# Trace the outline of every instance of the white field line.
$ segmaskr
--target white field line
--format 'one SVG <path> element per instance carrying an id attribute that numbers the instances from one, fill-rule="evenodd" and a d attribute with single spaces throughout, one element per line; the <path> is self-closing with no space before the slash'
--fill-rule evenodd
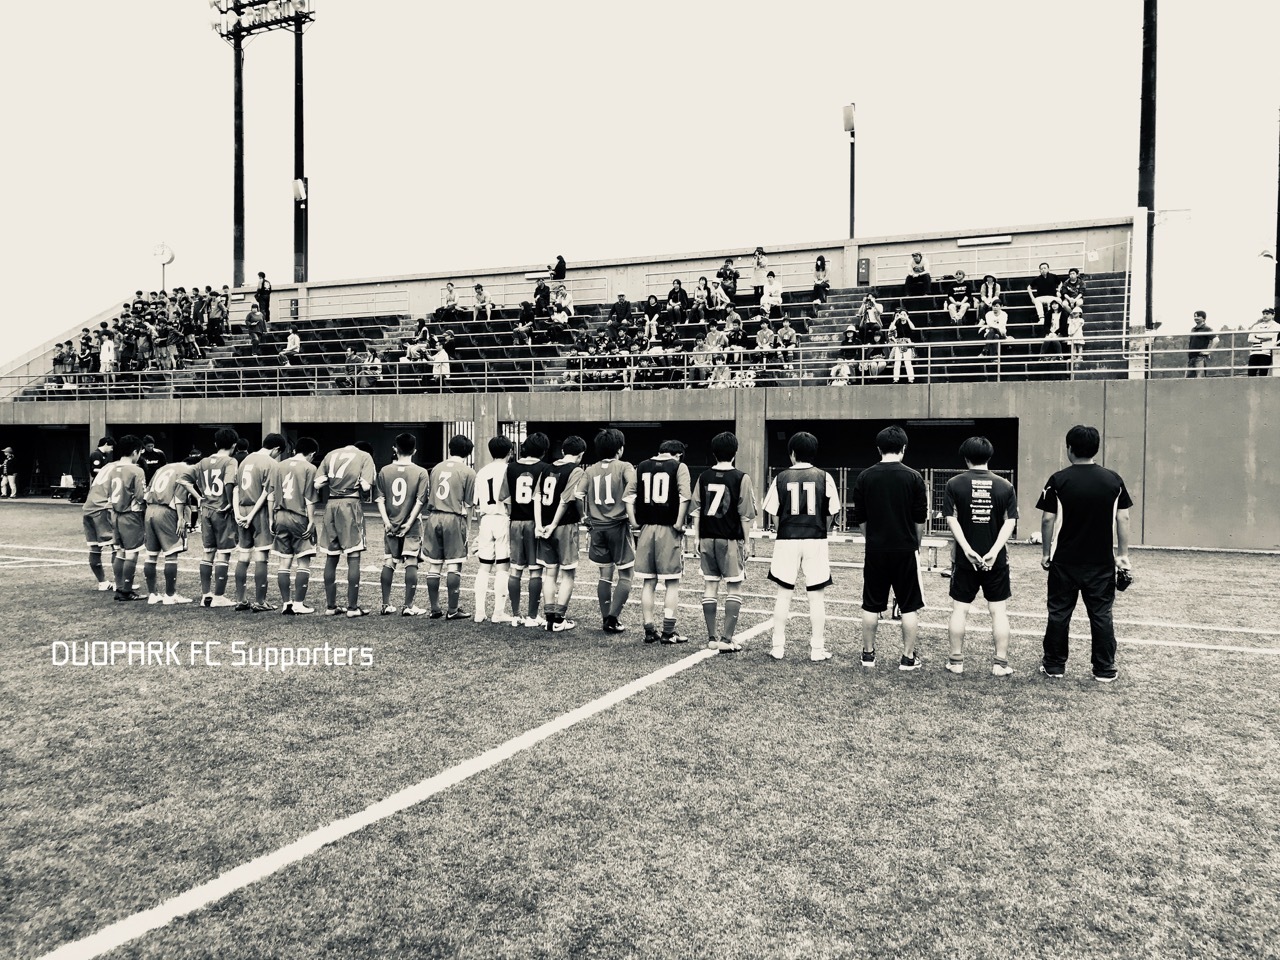
<path id="1" fill-rule="evenodd" d="M 623 701 L 718 654 L 714 651 L 701 650 L 652 672 L 483 753 L 410 786 L 358 812 L 328 824 L 271 853 L 265 854 L 145 911 L 124 918 L 87 937 L 66 944 L 45 955 L 43 960 L 85 960 L 116 948 L 189 913 L 194 912 L 295 863 L 330 844 L 414 806 L 498 764 L 579 723 L 616 706 Z M 772 627 L 768 621 L 746 631 L 740 639 L 748 639 Z"/>

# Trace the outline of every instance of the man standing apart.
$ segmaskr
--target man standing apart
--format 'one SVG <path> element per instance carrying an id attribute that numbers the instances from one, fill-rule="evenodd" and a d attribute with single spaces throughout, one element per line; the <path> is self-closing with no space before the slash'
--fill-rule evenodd
<path id="1" fill-rule="evenodd" d="M 825 648 L 825 589 L 831 582 L 827 536 L 842 506 L 833 476 L 811 465 L 818 449 L 818 440 L 811 434 L 799 431 L 789 439 L 788 448 L 791 466 L 776 476 L 763 504 L 763 510 L 777 518 L 777 533 L 768 579 L 777 584 L 770 656 L 778 660 L 784 659 L 785 629 L 798 573 L 803 569 L 808 594 L 811 626 L 810 661 L 830 660 L 831 655 Z"/>
<path id="2" fill-rule="evenodd" d="M 644 625 L 644 643 L 651 643 L 660 639 L 663 644 L 687 643 L 687 638 L 676 633 L 679 590 L 683 567 L 683 544 L 685 523 L 692 491 L 689 469 L 681 461 L 686 448 L 682 441 L 666 440 L 661 443 L 656 457 L 644 461 L 636 468 L 637 482 L 634 510 L 640 529 L 636 550 L 635 577 L 642 582 L 641 606 Z M 664 584 L 663 622 L 660 638 L 653 621 L 658 581 Z"/>
<path id="3" fill-rule="evenodd" d="M 396 436 L 393 445 L 394 461 L 381 469 L 377 475 L 375 501 L 383 522 L 385 557 L 380 580 L 382 595 L 381 615 L 392 615 L 397 611 L 390 601 L 395 569 L 400 562 L 404 563 L 405 598 L 402 616 L 419 616 L 427 612 L 415 605 L 419 561 L 422 555 L 422 526 L 420 517 L 430 488 L 430 476 L 428 470 L 413 462 L 417 442 L 414 434 L 405 432 Z"/>
<path id="4" fill-rule="evenodd" d="M 258 612 L 274 610 L 274 606 L 267 603 L 268 577 L 268 556 L 275 540 L 267 500 L 273 473 L 288 443 L 280 433 L 271 433 L 264 438 L 261 448 L 244 459 L 238 470 L 238 492 L 233 507 L 238 528 L 238 554 L 235 574 L 236 610 Z M 250 561 L 254 563 L 254 601 L 247 600 L 247 578 Z"/>
<path id="5" fill-rule="evenodd" d="M 1015 491 L 1012 484 L 990 472 L 988 467 L 994 448 L 986 437 L 971 437 L 962 444 L 959 451 L 968 469 L 947 482 L 944 499 L 944 515 L 955 539 L 949 592 L 953 603 L 949 626 L 950 656 L 945 669 L 956 674 L 963 673 L 963 645 L 968 612 L 980 586 L 987 602 L 992 622 L 995 650 L 992 676 L 1007 676 L 1014 672 L 1007 662 L 1010 633 L 1007 604 L 1011 591 L 1006 543 L 1015 528 L 1018 515 Z"/>
<path id="6" fill-rule="evenodd" d="M 1036 507 L 1042 511 L 1043 568 L 1048 571 L 1047 598 L 1048 621 L 1044 638 L 1044 657 L 1040 672 L 1053 679 L 1064 678 L 1067 659 L 1070 620 L 1079 596 L 1083 596 L 1091 631 L 1093 677 L 1100 682 L 1113 682 L 1118 674 L 1115 663 L 1116 644 L 1112 616 L 1118 569 L 1129 572 L 1129 508 L 1133 505 L 1123 479 L 1117 473 L 1094 462 L 1100 446 L 1100 432 L 1093 426 L 1075 425 L 1066 434 L 1067 455 L 1071 465 L 1049 477 Z"/>
<path id="7" fill-rule="evenodd" d="M 327 553 L 324 575 L 327 608 L 324 615 L 332 616 L 344 613 L 349 617 L 362 617 L 368 613 L 359 606 L 361 553 L 365 550 L 365 533 L 362 500 L 364 494 L 372 489 L 376 474 L 371 445 L 365 440 L 333 450 L 323 459 L 314 482 L 317 489 L 327 489 L 328 493 L 323 523 L 324 539 L 318 546 Z M 338 560 L 342 555 L 347 557 L 347 603 L 344 608 L 337 605 L 336 578 Z"/>
<path id="8" fill-rule="evenodd" d="M 1207 373 L 1207 364 L 1210 356 L 1210 352 L 1219 340 L 1207 323 L 1207 314 L 1202 309 L 1194 312 L 1194 325 L 1189 337 L 1188 348 L 1188 378 L 1206 377 Z"/>
<path id="9" fill-rule="evenodd" d="M 585 440 L 573 434 L 562 442 L 562 457 L 554 462 L 543 482 L 541 517 L 555 504 L 555 512 L 550 523 L 538 529 L 538 560 L 543 569 L 543 576 L 552 588 L 551 601 L 545 604 L 547 629 L 557 632 L 574 629 L 575 621 L 566 619 L 567 608 L 572 596 L 579 556 L 579 513 L 576 494 L 584 473 L 580 464 L 586 449 Z"/>
<path id="10" fill-rule="evenodd" d="M 491 461 L 477 472 L 474 505 L 480 516 L 477 540 L 478 567 L 475 582 L 475 605 L 474 620 L 478 623 L 484 621 L 489 577 L 489 567 L 493 567 L 494 607 L 492 622 L 497 623 L 505 619 L 504 588 L 507 584 L 510 553 L 510 495 L 507 485 L 507 468 L 510 462 L 512 442 L 504 436 L 495 436 L 487 443 Z"/>
<path id="11" fill-rule="evenodd" d="M 465 462 L 475 448 L 471 439 L 462 435 L 455 435 L 449 442 L 449 456 L 431 471 L 425 530 L 424 550 L 428 564 L 426 578 L 432 618 L 462 619 L 470 615 L 460 609 L 461 567 L 467 556 L 467 535 L 469 527 L 469 509 L 475 497 L 475 471 Z M 440 580 L 442 568 L 446 579 L 447 610 L 441 611 L 439 597 Z"/>
<path id="12" fill-rule="evenodd" d="M 733 466 L 739 441 L 733 433 L 723 432 L 711 440 L 711 451 L 717 463 L 701 475 L 694 490 L 691 512 L 691 524 L 695 531 L 694 553 L 699 555 L 705 590 L 702 605 L 707 627 L 708 649 L 726 652 L 739 652 L 743 647 L 733 639 L 742 603 L 738 592 L 745 577 L 745 562 L 750 553 L 750 530 L 756 514 L 755 496 L 749 475 Z M 722 581 L 727 586 L 722 627 L 716 633 L 718 597 Z"/>
<path id="13" fill-rule="evenodd" d="M 258 275 L 259 281 L 254 296 L 257 305 L 263 316 L 263 324 L 270 323 L 270 298 L 272 290 L 272 285 L 266 278 L 265 272 L 260 271 Z"/>
<path id="14" fill-rule="evenodd" d="M 882 461 L 860 473 L 854 483 L 851 523 L 862 527 L 866 538 L 862 608 L 863 667 L 875 667 L 875 639 L 880 616 L 887 608 L 891 589 L 900 608 L 903 649 L 898 669 L 911 672 L 920 668 L 923 660 L 915 654 L 918 631 L 918 611 L 925 607 L 918 555 L 927 516 L 927 492 L 923 477 L 902 462 L 907 444 L 907 435 L 902 428 L 895 425 L 880 431 L 875 439 Z"/>

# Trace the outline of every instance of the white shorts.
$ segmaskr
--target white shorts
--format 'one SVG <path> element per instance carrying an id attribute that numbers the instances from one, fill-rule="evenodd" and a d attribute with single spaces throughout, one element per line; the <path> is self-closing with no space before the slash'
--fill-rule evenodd
<path id="1" fill-rule="evenodd" d="M 799 572 L 803 571 L 807 590 L 816 590 L 831 585 L 828 539 L 795 539 L 775 541 L 768 579 L 787 589 L 794 589 Z"/>
<path id="2" fill-rule="evenodd" d="M 478 534 L 478 559 L 481 564 L 506 563 L 510 560 L 510 518 L 504 514 L 486 514 L 481 517 Z"/>

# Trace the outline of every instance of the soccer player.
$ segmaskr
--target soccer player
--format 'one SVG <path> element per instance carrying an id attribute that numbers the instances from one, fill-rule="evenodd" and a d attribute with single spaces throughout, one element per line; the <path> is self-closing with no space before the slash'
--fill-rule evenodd
<path id="1" fill-rule="evenodd" d="M 811 465 L 819 447 L 816 437 L 806 432 L 798 432 L 789 439 L 788 448 L 791 466 L 776 475 L 762 508 L 777 519 L 776 539 L 768 578 L 777 585 L 770 656 L 778 660 L 784 659 L 785 627 L 798 574 L 802 569 L 805 575 L 811 625 L 810 660 L 816 662 L 830 659 L 832 654 L 825 649 L 825 588 L 831 584 L 828 535 L 842 504 L 833 476 Z"/>
<path id="2" fill-rule="evenodd" d="M 325 507 L 323 523 L 324 539 L 317 546 L 326 551 L 324 582 L 327 603 L 325 616 L 344 614 L 352 618 L 368 615 L 359 605 L 361 554 L 365 548 L 365 527 L 361 497 L 372 489 L 376 476 L 371 445 L 365 440 L 330 451 L 323 459 L 314 482 L 317 489 L 327 489 L 328 497 Z M 336 577 L 338 558 L 345 555 L 347 559 L 347 605 L 339 608 L 336 601 Z"/>
<path id="3" fill-rule="evenodd" d="M 640 527 L 636 550 L 635 576 L 642 584 L 641 603 L 645 643 L 677 644 L 687 642 L 687 638 L 676 632 L 680 579 L 682 575 L 684 530 L 692 489 L 688 467 L 681 462 L 686 446 L 679 440 L 665 440 L 660 445 L 658 455 L 640 463 L 636 468 L 635 518 Z M 658 582 L 665 585 L 661 637 L 653 621 Z"/>
<path id="4" fill-rule="evenodd" d="M 547 629 L 557 632 L 574 629 L 576 622 L 566 619 L 567 607 L 572 597 L 579 554 L 579 514 L 576 493 L 584 473 L 581 462 L 587 446 L 582 437 L 572 435 L 564 439 L 561 448 L 562 457 L 555 461 L 543 483 L 541 506 L 542 517 L 555 504 L 555 511 L 550 523 L 537 529 L 538 561 L 552 587 L 551 602 L 545 604 Z"/>
<path id="5" fill-rule="evenodd" d="M 1008 676 L 1015 671 L 1007 664 L 1010 635 L 1007 602 L 1011 595 L 1010 577 L 1006 544 L 1014 529 L 1018 518 L 1016 495 L 1012 484 L 990 472 L 988 465 L 994 449 L 986 437 L 970 437 L 961 446 L 959 452 L 969 469 L 947 481 L 944 498 L 944 516 L 954 538 L 949 595 L 953 602 L 949 626 L 950 651 L 946 669 L 955 674 L 963 673 L 963 647 L 968 612 L 980 586 L 991 616 L 995 647 L 992 676 Z"/>
<path id="6" fill-rule="evenodd" d="M 506 618 L 503 588 L 508 583 L 510 550 L 510 494 L 507 485 L 507 470 L 511 457 L 512 443 L 507 437 L 495 436 L 487 443 L 491 461 L 477 472 L 474 505 L 480 517 L 477 540 L 478 567 L 475 582 L 475 604 L 474 621 L 484 622 L 489 578 L 489 568 L 493 566 L 494 606 L 492 620 L 495 624 Z"/>
<path id="7" fill-rule="evenodd" d="M 427 509 L 424 550 L 428 564 L 427 584 L 432 620 L 445 616 L 451 620 L 464 618 L 471 615 L 459 608 L 461 581 L 461 567 L 467 555 L 468 513 L 475 496 L 476 472 L 465 462 L 475 447 L 467 436 L 455 435 L 449 442 L 449 456 L 431 470 Z M 440 580 L 442 567 L 446 578 L 447 611 L 440 611 Z"/>
<path id="8" fill-rule="evenodd" d="M 741 652 L 742 646 L 733 639 L 743 599 L 738 592 L 745 577 L 745 562 L 751 551 L 750 529 L 756 514 L 755 496 L 750 477 L 733 465 L 739 442 L 732 432 L 722 432 L 711 440 L 711 451 L 717 463 L 701 475 L 694 490 L 690 521 L 695 533 L 694 552 L 699 555 L 705 586 L 702 604 L 707 628 L 709 649 L 727 652 Z M 721 583 L 727 586 L 721 630 L 717 632 L 718 599 Z"/>
<path id="9" fill-rule="evenodd" d="M 119 458 L 101 471 L 112 513 L 114 557 L 113 568 L 117 601 L 130 601 L 143 599 L 133 590 L 132 581 L 136 570 L 137 558 L 144 542 L 144 499 L 146 486 L 144 472 L 137 464 L 142 445 L 136 436 L 126 435 L 117 442 L 116 447 Z"/>
<path id="10" fill-rule="evenodd" d="M 429 491 L 430 472 L 412 461 L 418 444 L 415 435 L 407 432 L 397 435 L 393 444 L 394 461 L 380 470 L 376 480 L 375 500 L 383 522 L 385 558 L 381 574 L 382 603 L 381 615 L 391 615 L 397 612 L 390 599 L 395 570 L 399 562 L 404 562 L 405 599 L 402 616 L 420 616 L 427 612 L 414 604 L 418 580 L 418 564 L 422 554 L 422 526 L 420 517 Z"/>
<path id="11" fill-rule="evenodd" d="M 276 609 L 267 602 L 268 578 L 268 555 L 274 541 L 270 512 L 267 508 L 267 498 L 272 476 L 288 443 L 280 433 L 270 433 L 264 439 L 260 449 L 250 454 L 241 462 L 238 473 L 237 495 L 233 502 L 233 510 L 238 528 L 238 554 L 235 575 L 236 611 L 262 612 Z M 251 560 L 254 564 L 254 600 L 250 603 L 247 598 L 248 569 Z"/>
<path id="12" fill-rule="evenodd" d="M 148 604 L 178 605 L 191 603 L 190 599 L 177 594 L 178 554 L 186 550 L 186 533 L 189 527 L 188 504 L 199 496 L 194 484 L 195 467 L 179 461 L 158 466 L 146 490 L 146 508 L 144 526 L 144 542 L 147 555 L 144 564 L 144 573 L 148 590 Z M 165 593 L 162 597 L 157 591 L 157 565 L 161 554 L 164 558 Z"/>
<path id="13" fill-rule="evenodd" d="M 202 602 L 205 607 L 234 607 L 234 602 L 225 596 L 231 551 L 236 546 L 237 536 L 233 507 L 239 465 L 232 454 L 239 439 L 235 430 L 225 427 L 215 431 L 214 442 L 217 451 L 196 464 L 196 485 L 200 494 L 199 511 L 204 558 L 200 565 Z"/>
<path id="14" fill-rule="evenodd" d="M 618 619 L 630 593 L 635 557 L 632 531 L 636 525 L 634 502 L 636 497 L 636 471 L 631 464 L 619 459 L 625 448 L 625 435 L 615 428 L 604 428 L 594 437 L 594 449 L 599 460 L 584 471 L 576 493 L 590 536 L 588 557 L 600 567 L 597 595 L 605 633 L 620 634 L 626 629 Z"/>
<path id="15" fill-rule="evenodd" d="M 97 591 L 104 592 L 112 590 L 112 584 L 106 577 L 102 557 L 102 549 L 113 547 L 114 537 L 109 493 L 110 489 L 105 477 L 105 468 L 111 462 L 99 452 L 94 458 L 95 463 L 102 456 L 102 464 L 95 472 L 86 495 L 82 510 L 82 523 L 89 552 L 89 567 L 97 579 Z M 104 438 L 104 443 L 108 443 L 108 438 Z"/>
<path id="16" fill-rule="evenodd" d="M 511 495 L 510 550 L 510 572 L 508 580 L 508 595 L 512 616 L 511 625 L 545 627 L 546 621 L 538 616 L 542 587 L 542 569 L 537 562 L 536 536 L 541 500 L 542 484 L 550 468 L 542 459 L 549 449 L 550 441 L 546 434 L 536 433 L 529 436 L 520 447 L 520 458 L 507 466 L 507 487 Z M 521 581 L 525 570 L 529 571 L 528 602 L 528 617 L 520 617 Z"/>
<path id="17" fill-rule="evenodd" d="M 282 601 L 281 615 L 306 615 L 314 613 L 314 608 L 305 605 L 312 559 L 317 552 L 315 519 L 318 494 L 314 482 L 316 471 L 314 460 L 319 448 L 314 438 L 300 437 L 294 446 L 294 456 L 281 462 L 272 473 L 268 490 L 267 508 L 271 513 L 274 533 L 273 551 L 278 558 L 277 581 Z M 292 569 L 296 560 L 297 572 Z"/>
<path id="18" fill-rule="evenodd" d="M 901 612 L 903 647 L 899 670 L 914 671 L 923 664 L 915 649 L 918 632 L 918 611 L 925 607 L 918 555 L 927 514 L 927 493 L 923 477 L 902 463 L 908 437 L 902 428 L 895 425 L 880 431 L 875 439 L 882 461 L 859 474 L 854 484 L 851 523 L 864 527 L 866 539 L 862 608 L 863 668 L 875 668 L 875 638 L 880 616 L 887 608 L 891 588 Z"/>

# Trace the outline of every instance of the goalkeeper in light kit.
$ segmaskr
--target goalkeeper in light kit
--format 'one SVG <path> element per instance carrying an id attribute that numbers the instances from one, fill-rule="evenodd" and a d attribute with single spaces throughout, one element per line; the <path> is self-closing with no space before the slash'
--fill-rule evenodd
<path id="1" fill-rule="evenodd" d="M 746 561 L 751 551 L 750 531 L 756 512 L 755 494 L 749 475 L 733 466 L 739 442 L 732 432 L 723 432 L 711 440 L 711 451 L 716 460 L 715 465 L 700 476 L 694 491 L 691 510 L 691 523 L 696 533 L 694 552 L 699 555 L 706 589 L 702 603 L 708 637 L 708 648 L 724 652 L 738 652 L 743 648 L 734 638 L 742 601 L 740 587 L 745 578 Z M 721 629 L 717 632 L 718 598 L 722 582 L 727 588 Z"/>
<path id="2" fill-rule="evenodd" d="M 474 620 L 478 623 L 485 620 L 489 579 L 489 567 L 493 567 L 494 606 L 491 622 L 498 623 L 506 619 L 504 592 L 508 584 L 510 549 L 510 495 L 507 485 L 507 473 L 512 447 L 511 440 L 502 436 L 494 436 L 487 442 L 491 461 L 477 472 L 474 506 L 480 517 L 476 548 L 478 564 L 474 588 Z"/>
<path id="3" fill-rule="evenodd" d="M 402 616 L 422 616 L 428 611 L 415 605 L 415 598 L 418 582 L 418 565 L 422 555 L 422 529 L 421 516 L 429 491 L 430 476 L 428 471 L 412 461 L 417 445 L 416 436 L 406 432 L 396 436 L 393 446 L 395 460 L 378 472 L 375 488 L 375 501 L 383 522 L 385 557 L 380 580 L 382 595 L 381 615 L 393 615 L 396 611 L 390 600 L 396 566 L 403 561 L 405 597 Z"/>

